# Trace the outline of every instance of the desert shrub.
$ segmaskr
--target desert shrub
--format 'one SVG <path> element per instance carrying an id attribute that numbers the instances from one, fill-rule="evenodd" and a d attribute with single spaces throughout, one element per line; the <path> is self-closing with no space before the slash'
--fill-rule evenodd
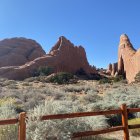
<path id="1" fill-rule="evenodd" d="M 64 90 L 66 91 L 64 92 L 80 92 L 85 91 L 86 92 L 92 88 L 88 85 L 67 85 Z"/>
<path id="2" fill-rule="evenodd" d="M 119 82 L 125 79 L 124 78 L 122 75 L 117 75 L 117 76 L 112 78 L 112 81 L 115 82 Z"/>
<path id="3" fill-rule="evenodd" d="M 20 111 L 21 113 L 22 109 L 21 109 L 23 106 L 20 101 L 18 101 L 18 99 L 15 98 L 11 98 L 11 97 L 5 97 L 0 99 L 0 107 L 2 107 L 2 106 L 7 106 L 8 105 L 9 106 L 9 105 L 12 105 L 12 107 L 16 112 L 19 112 Z M 21 111 L 20 110 L 21 110 Z"/>
<path id="4" fill-rule="evenodd" d="M 106 91 L 104 98 L 104 101 L 106 101 L 106 103 L 109 102 L 111 102 L 115 104 L 119 107 L 122 104 L 126 103 L 128 107 L 138 107 L 139 105 L 140 99 L 139 92 L 140 88 L 136 86 L 132 86 L 126 87 L 122 86 L 122 87 L 120 86 L 119 88 L 113 89 Z"/>
<path id="5" fill-rule="evenodd" d="M 88 103 L 92 102 L 91 103 L 95 102 L 93 103 L 97 102 L 102 99 L 99 95 L 95 94 L 88 94 L 84 96 L 83 95 L 82 100 Z"/>
<path id="6" fill-rule="evenodd" d="M 15 86 L 17 82 L 14 80 L 1 79 L 2 82 L 0 82 L 0 85 L 4 87 L 5 86 L 14 85 L 15 83 Z"/>
<path id="7" fill-rule="evenodd" d="M 28 116 L 29 116 L 27 123 L 27 139 L 30 140 L 39 139 L 37 140 L 52 139 L 56 139 L 56 137 L 60 140 L 70 140 L 71 138 L 72 133 L 76 132 L 85 131 L 93 129 L 101 128 L 106 127 L 108 126 L 106 122 L 106 118 L 102 116 L 98 117 L 89 117 L 70 119 L 53 120 L 43 121 L 43 122 L 39 120 L 40 117 L 38 116 L 53 114 L 60 114 L 72 112 L 79 112 L 84 110 L 79 106 L 75 106 L 78 104 L 74 102 L 63 101 L 63 102 L 51 100 L 50 100 L 38 106 L 29 112 Z"/>
<path id="8" fill-rule="evenodd" d="M 50 77 L 49 81 L 53 83 L 64 84 L 66 84 L 70 82 L 70 80 L 74 78 L 74 75 L 70 73 L 66 72 L 61 72 L 54 75 L 55 76 Z"/>
<path id="9" fill-rule="evenodd" d="M 68 96 L 67 97 L 68 102 L 70 99 L 70 101 L 74 101 L 78 100 L 78 98 L 75 94 L 71 94 Z"/>
<path id="10" fill-rule="evenodd" d="M 90 77 L 87 79 L 92 80 L 101 80 L 103 78 L 100 74 L 96 73 L 97 74 L 91 74 L 87 77 Z"/>
<path id="11" fill-rule="evenodd" d="M 47 76 L 43 75 L 38 75 L 40 76 L 32 77 L 28 78 L 23 81 L 29 82 L 33 82 L 36 83 L 40 82 L 44 83 L 48 82 L 48 80 Z"/>
<path id="12" fill-rule="evenodd" d="M 5 125 L 0 127 L 0 139 L 3 140 L 17 140 L 18 138 L 17 133 L 18 135 L 18 127 L 15 123 L 15 125 Z M 13 105 L 12 106 L 11 98 L 8 103 L 8 98 L 6 101 L 6 98 L 4 102 L 4 100 L 2 101 L 1 99 L 0 114 L 0 119 L 2 119 L 15 118 L 17 115 Z"/>
<path id="13" fill-rule="evenodd" d="M 36 79 L 36 77 L 30 77 L 23 80 L 26 82 L 34 82 Z"/>
<path id="14" fill-rule="evenodd" d="M 0 107 L 3 106 L 5 106 L 6 104 L 6 106 L 10 104 L 14 105 L 13 104 L 15 103 L 15 99 L 13 98 L 8 98 L 4 97 L 6 98 L 1 98 L 0 101 Z"/>
<path id="15" fill-rule="evenodd" d="M 43 90 L 30 89 L 26 90 L 28 89 L 24 90 L 23 90 L 21 95 L 21 93 L 16 97 L 23 102 L 22 103 L 21 105 L 22 105 L 21 109 L 24 110 L 28 110 L 35 107 L 37 105 L 43 101 L 46 97 L 45 93 L 44 95 L 42 91 Z"/>
<path id="16" fill-rule="evenodd" d="M 92 109 L 90 108 L 91 107 L 90 105 L 92 104 L 95 104 L 98 103 L 99 101 L 102 100 L 102 97 L 98 95 L 98 93 L 96 91 L 93 91 L 93 90 L 88 90 L 85 95 L 85 94 L 79 97 L 79 100 L 81 103 L 86 105 L 86 107 L 89 107 L 89 109 Z M 95 108 L 94 109 L 95 109 Z M 91 110 L 90 110 L 91 111 Z M 93 110 L 92 111 L 93 111 Z"/>
<path id="17" fill-rule="evenodd" d="M 18 89 L 18 87 L 15 83 L 15 85 L 9 85 L 8 88 L 13 89 Z"/>
<path id="18" fill-rule="evenodd" d="M 43 75 L 47 76 L 53 73 L 53 68 L 46 66 L 42 66 L 41 68 L 40 66 L 34 74 L 34 76 L 40 76 L 38 75 L 45 76 Z"/>
<path id="19" fill-rule="evenodd" d="M 140 124 L 140 118 L 134 118 L 136 119 L 132 119 L 128 121 L 128 123 L 129 125 Z M 136 129 L 134 129 L 130 131 L 130 132 L 132 136 L 136 136 L 136 137 L 140 136 L 140 128 Z"/>
<path id="20" fill-rule="evenodd" d="M 122 118 L 120 114 L 115 114 L 117 115 L 109 115 L 105 116 L 109 119 L 107 121 L 110 126 L 112 127 L 113 126 L 117 126 L 122 125 Z"/>
<path id="21" fill-rule="evenodd" d="M 23 81 L 22 86 L 30 86 L 30 83 L 28 82 L 24 82 Z"/>
<path id="22" fill-rule="evenodd" d="M 139 107 L 140 98 L 139 94 L 140 88 L 136 86 L 120 86 L 120 87 L 107 90 L 108 91 L 105 91 L 103 96 L 102 99 L 97 99 L 97 101 L 89 102 L 86 106 L 88 111 L 96 111 L 103 110 L 116 109 L 120 108 L 121 105 L 125 103 L 129 107 Z M 121 124 L 121 120 L 119 115 L 110 115 L 112 116 L 107 116 L 108 120 L 108 122 L 111 126 Z M 134 118 L 135 116 L 133 114 L 129 114 L 129 118 Z M 92 100 L 92 97 L 91 98 Z"/>
<path id="23" fill-rule="evenodd" d="M 37 83 L 41 82 L 44 83 L 48 82 L 48 76 L 43 75 L 39 75 L 39 76 L 27 78 L 23 80 L 26 82 L 30 82 Z"/>
<path id="24" fill-rule="evenodd" d="M 135 77 L 135 82 L 140 82 L 140 72 L 138 72 Z"/>
<path id="25" fill-rule="evenodd" d="M 66 72 L 60 72 L 58 73 L 52 74 L 48 76 L 42 75 L 32 78 L 29 78 L 25 79 L 25 81 L 30 82 L 36 82 L 34 81 L 38 82 L 37 81 L 45 83 L 52 83 L 65 84 L 69 84 L 67 83 L 72 84 L 77 83 L 77 79 L 78 80 L 76 76 L 70 73 Z"/>
<path id="26" fill-rule="evenodd" d="M 118 75 L 118 76 L 110 78 L 105 77 L 99 80 L 99 84 L 111 83 L 115 82 L 113 83 L 118 82 L 119 82 L 124 80 L 124 77 L 122 75 Z"/>
<path id="27" fill-rule="evenodd" d="M 112 82 L 111 79 L 107 78 L 103 78 L 99 80 L 99 84 L 111 83 Z"/>
<path id="28" fill-rule="evenodd" d="M 108 90 L 105 92 L 103 97 L 102 100 L 98 100 L 98 102 L 92 103 L 87 105 L 89 111 L 104 110 L 114 109 L 118 109 L 121 105 L 125 103 L 129 107 L 133 108 L 134 107 L 139 107 L 140 98 L 139 93 L 140 88 L 136 86 L 137 87 L 133 86 L 126 87 L 122 86 L 118 87 L 120 88 L 116 88 L 114 89 Z M 113 115 L 113 116 L 108 117 L 109 123 L 111 125 L 116 125 L 121 123 L 120 116 Z M 133 114 L 129 114 L 128 118 L 134 118 L 134 115 Z"/>
<path id="29" fill-rule="evenodd" d="M 114 115 L 107 115 L 106 117 L 108 118 L 107 121 L 110 126 L 117 126 L 122 125 L 122 118 L 121 114 L 118 114 Z M 128 119 L 130 119 L 134 118 L 134 115 L 130 113 L 128 115 Z"/>
<path id="30" fill-rule="evenodd" d="M 1 94 L 0 95 L 0 102 L 6 98 L 12 98 L 13 102 L 14 107 L 15 105 L 15 110 L 18 112 L 24 111 L 29 109 L 32 108 L 40 103 L 46 98 L 47 94 L 50 95 L 53 93 L 53 89 L 49 88 L 48 90 L 48 88 L 44 88 L 43 90 L 43 88 L 39 89 L 33 88 L 29 86 L 28 86 L 24 89 L 17 89 L 19 90 L 13 89 L 7 89 L 3 90 Z"/>
<path id="31" fill-rule="evenodd" d="M 86 75 L 86 73 L 84 69 L 82 68 L 80 68 L 80 69 L 76 71 L 75 75 Z"/>
<path id="32" fill-rule="evenodd" d="M 94 74 L 90 73 L 92 74 L 87 74 L 85 70 L 82 68 L 80 68 L 80 69 L 76 71 L 75 75 L 80 79 L 91 80 L 100 80 L 101 79 L 101 75 L 99 74 Z"/>

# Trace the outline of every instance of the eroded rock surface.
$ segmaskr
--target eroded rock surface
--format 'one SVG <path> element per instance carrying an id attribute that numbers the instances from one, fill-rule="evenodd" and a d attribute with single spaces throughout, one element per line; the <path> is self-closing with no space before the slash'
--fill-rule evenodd
<path id="1" fill-rule="evenodd" d="M 5 39 L 1 41 L 0 42 L 0 67 L 11 66 L 17 66 L 25 64 L 27 62 L 34 60 L 34 59 L 42 56 L 46 54 L 45 52 L 39 44 L 35 41 L 30 39 L 20 38 L 13 38 L 9 39 Z"/>
<path id="2" fill-rule="evenodd" d="M 124 34 L 120 36 L 120 40 L 118 52 L 118 68 L 117 70 L 118 74 L 126 76 L 126 80 L 127 79 L 129 83 L 133 82 L 135 79 L 136 74 L 139 72 L 140 72 L 140 49 L 139 49 L 136 51 L 130 41 L 127 35 L 125 34 Z M 112 75 L 114 75 L 114 72 L 112 72 Z"/>
<path id="3" fill-rule="evenodd" d="M 54 69 L 54 72 L 69 72 L 74 73 L 81 69 L 82 68 L 87 74 L 92 73 L 92 74 L 96 73 L 96 70 L 90 66 L 87 60 L 85 51 L 83 47 L 81 46 L 78 47 L 73 45 L 71 42 L 64 37 L 62 37 L 64 36 L 60 37 L 58 41 L 52 48 L 49 53 L 41 57 L 39 57 L 32 61 L 28 62 L 23 65 L 19 66 L 15 66 L 7 67 L 0 68 L 0 75 L 1 77 L 5 77 L 9 79 L 13 79 L 20 80 L 24 79 L 33 75 L 35 70 L 39 68 L 41 66 L 46 66 L 50 67 Z"/>

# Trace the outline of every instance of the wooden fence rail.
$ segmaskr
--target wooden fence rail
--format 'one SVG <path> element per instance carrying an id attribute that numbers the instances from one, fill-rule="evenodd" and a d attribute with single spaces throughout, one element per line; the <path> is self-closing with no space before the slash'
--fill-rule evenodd
<path id="1" fill-rule="evenodd" d="M 97 135 L 99 134 L 103 134 L 111 132 L 118 131 L 122 130 L 124 135 L 124 140 L 129 140 L 129 129 L 135 129 L 140 128 L 140 124 L 130 125 L 128 125 L 128 113 L 131 113 L 140 112 L 140 108 L 127 108 L 126 104 L 122 104 L 124 105 L 121 105 L 120 109 L 114 110 L 101 111 L 93 112 L 82 112 L 78 113 L 62 114 L 51 115 L 41 116 L 40 119 L 41 121 L 45 120 L 62 119 L 70 118 L 83 117 L 92 116 L 103 115 L 120 114 L 121 114 L 122 118 L 122 126 L 118 126 L 109 128 L 106 128 L 101 130 L 91 131 L 87 131 L 74 133 L 72 137 L 75 138 L 87 136 Z M 15 118 L 13 119 L 0 120 L 0 125 L 18 124 L 19 128 L 18 133 L 18 140 L 26 140 L 26 114 L 27 113 L 24 112 L 20 113 L 18 119 Z"/>

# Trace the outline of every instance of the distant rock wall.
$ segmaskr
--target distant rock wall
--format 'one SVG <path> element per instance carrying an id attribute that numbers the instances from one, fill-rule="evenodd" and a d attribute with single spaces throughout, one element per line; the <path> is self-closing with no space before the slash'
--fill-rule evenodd
<path id="1" fill-rule="evenodd" d="M 116 76 L 118 73 L 118 63 L 114 63 L 112 64 L 110 63 L 106 72 L 108 74 L 112 76 Z"/>
<path id="2" fill-rule="evenodd" d="M 5 77 L 9 79 L 21 80 L 26 78 L 32 76 L 35 70 L 41 66 L 46 66 L 51 67 L 53 68 L 55 72 L 69 72 L 74 73 L 81 69 L 81 68 L 88 74 L 92 73 L 93 74 L 97 73 L 95 69 L 90 66 L 87 60 L 85 51 L 83 47 L 79 46 L 80 47 L 75 46 L 68 40 L 65 37 L 61 36 L 58 41 L 52 48 L 49 53 L 41 57 L 39 57 L 32 61 L 28 62 L 23 65 L 19 66 L 15 66 L 7 67 L 0 68 L 0 75 L 1 77 Z"/>

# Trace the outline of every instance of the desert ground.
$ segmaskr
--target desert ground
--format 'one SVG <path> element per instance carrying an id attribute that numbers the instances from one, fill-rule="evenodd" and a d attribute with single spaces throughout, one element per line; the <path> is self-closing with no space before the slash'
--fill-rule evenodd
<path id="1" fill-rule="evenodd" d="M 70 139 L 70 135 L 74 132 L 88 130 L 93 130 L 115 126 L 120 125 L 121 123 L 121 119 L 119 115 L 102 116 L 94 117 L 86 117 L 75 119 L 71 119 L 50 121 L 40 122 L 38 118 L 42 115 L 53 114 L 58 114 L 78 112 L 93 111 L 115 109 L 120 108 L 121 104 L 126 103 L 128 107 L 139 107 L 140 97 L 139 93 L 140 91 L 140 85 L 138 82 L 136 83 L 127 84 L 126 80 L 123 80 L 115 82 L 103 82 L 100 80 L 83 80 L 77 79 L 77 81 L 73 83 L 72 82 L 64 84 L 52 83 L 47 81 L 47 76 L 40 76 L 38 77 L 34 77 L 28 78 L 23 81 L 19 81 L 3 79 L 0 79 L 0 102 L 1 110 L 0 119 L 12 118 L 17 117 L 20 112 L 26 112 L 28 116 L 27 127 L 27 139 L 30 140 L 39 139 L 37 140 L 52 139 L 56 139 L 56 137 L 61 140 L 62 139 Z M 10 140 L 16 140 L 15 136 L 17 135 L 17 125 L 11 125 L 9 126 L 4 126 L 0 128 L 0 139 L 2 140 L 10 138 Z M 86 138 L 82 139 L 90 139 L 115 140 L 113 139 L 119 140 L 123 139 L 122 132 L 114 132 L 116 133 L 111 133 L 94 137 Z M 140 135 L 137 130 L 133 130 L 135 131 L 130 131 L 131 139 L 138 140 Z M 129 119 L 134 121 L 136 117 L 140 117 L 139 113 L 134 114 L 130 114 Z"/>

